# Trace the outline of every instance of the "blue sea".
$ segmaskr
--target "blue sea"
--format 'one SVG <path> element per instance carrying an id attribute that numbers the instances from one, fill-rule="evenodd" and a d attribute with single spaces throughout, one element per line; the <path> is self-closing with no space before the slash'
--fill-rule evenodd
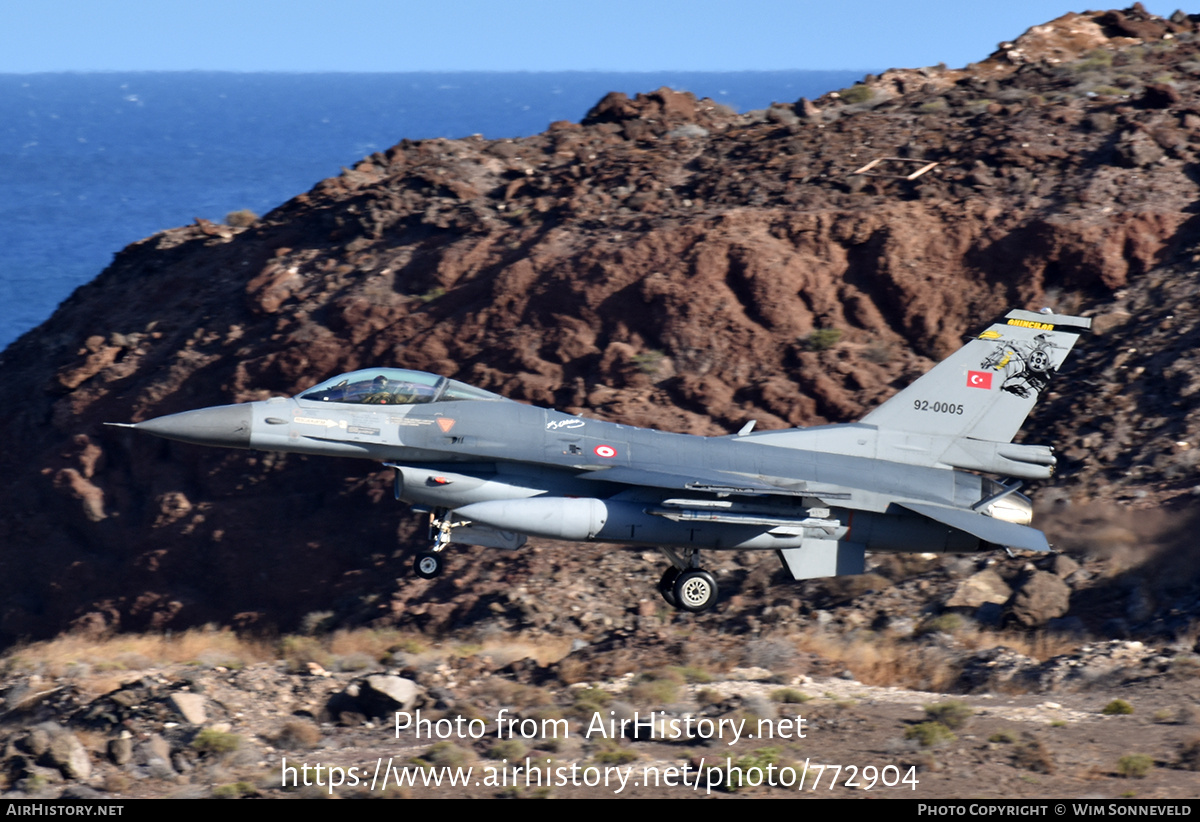
<path id="1" fill-rule="evenodd" d="M 530 73 L 250 74 L 206 72 L 0 75 L 0 349 L 46 319 L 75 288 L 95 277 L 121 248 L 152 233 L 203 218 L 220 222 L 229 212 L 247 208 L 261 215 L 367 155 L 387 148 L 405 138 L 460 137 L 478 133 L 492 139 L 541 133 L 552 120 L 578 120 L 610 90 L 633 94 L 667 86 L 712 98 L 742 112 L 846 87 L 862 77 L 865 71 L 713 73 Z"/>

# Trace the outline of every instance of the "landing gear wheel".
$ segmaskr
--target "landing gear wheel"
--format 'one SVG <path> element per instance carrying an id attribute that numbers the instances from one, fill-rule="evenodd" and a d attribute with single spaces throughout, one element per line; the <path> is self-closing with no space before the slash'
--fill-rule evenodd
<path id="1" fill-rule="evenodd" d="M 413 563 L 414 571 L 420 578 L 431 579 L 439 575 L 443 569 L 444 565 L 443 559 L 439 554 L 432 552 L 422 552 L 415 557 Z"/>
<path id="2" fill-rule="evenodd" d="M 718 589 L 715 579 L 710 572 L 700 569 L 690 569 L 678 573 L 674 586 L 674 597 L 678 609 L 695 613 L 700 613 L 708 610 L 715 604 L 718 593 Z"/>
<path id="3" fill-rule="evenodd" d="M 680 571 L 672 566 L 666 569 L 658 584 L 658 591 L 665 601 L 672 607 L 678 607 L 675 592 L 675 584 Z"/>

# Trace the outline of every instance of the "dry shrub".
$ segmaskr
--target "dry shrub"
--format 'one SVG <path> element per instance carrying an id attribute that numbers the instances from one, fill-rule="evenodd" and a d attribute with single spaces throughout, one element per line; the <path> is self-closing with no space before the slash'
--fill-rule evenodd
<path id="1" fill-rule="evenodd" d="M 765 638 L 750 641 L 746 646 L 745 655 L 745 664 L 751 667 L 760 667 L 775 673 L 780 673 L 792 670 L 797 664 L 797 648 L 794 642 L 780 638 Z"/>
<path id="2" fill-rule="evenodd" d="M 946 690 L 957 678 L 959 672 L 948 651 L 940 648 L 917 646 L 877 634 L 848 637 L 818 631 L 800 636 L 798 643 L 801 649 L 846 666 L 859 682 L 879 686 L 898 686 L 917 689 L 941 691 Z"/>
<path id="3" fill-rule="evenodd" d="M 311 722 L 300 720 L 288 720 L 282 727 L 270 740 L 275 747 L 286 750 L 299 751 L 312 749 L 321 741 L 322 735 L 319 729 Z"/>
<path id="4" fill-rule="evenodd" d="M 307 671 L 310 665 L 315 665 L 326 669 L 332 666 L 333 658 L 320 640 L 314 637 L 291 635 L 282 638 L 278 645 L 278 656 L 286 662 L 287 671 L 294 673 L 301 673 Z"/>
<path id="5" fill-rule="evenodd" d="M 16 648 L 5 656 L 0 668 L 9 673 L 36 672 L 51 676 L 67 676 L 73 671 L 91 667 L 98 671 L 139 670 L 141 666 L 152 667 L 177 663 L 185 663 L 236 668 L 252 663 L 276 658 L 269 644 L 260 640 L 241 638 L 230 629 L 207 626 L 169 635 L 155 634 L 126 634 L 100 639 L 69 635 Z"/>
<path id="6" fill-rule="evenodd" d="M 233 227 L 250 227 L 256 224 L 259 219 L 258 215 L 248 209 L 241 209 L 227 214 L 225 218 L 226 225 Z"/>
<path id="7" fill-rule="evenodd" d="M 1192 681 L 1200 677 L 1200 657 L 1189 654 L 1176 656 L 1172 661 L 1169 670 L 1169 674 L 1174 678 L 1182 679 L 1188 681 Z"/>
<path id="8" fill-rule="evenodd" d="M 976 629 L 960 631 L 955 638 L 963 647 L 973 650 L 980 650 L 1003 646 L 1018 654 L 1044 662 L 1052 658 L 1074 653 L 1086 642 L 1075 636 L 1040 631 L 1034 633 L 1004 632 Z"/>
<path id="9" fill-rule="evenodd" d="M 555 704 L 551 694 L 545 689 L 512 681 L 495 676 L 486 678 L 472 690 L 472 696 L 498 706 L 518 708 L 540 707 Z"/>
<path id="10" fill-rule="evenodd" d="M 349 656 L 357 654 L 364 654 L 376 660 L 382 660 L 392 653 L 399 651 L 410 653 L 421 653 L 427 650 L 427 643 L 420 637 L 410 633 L 385 629 L 361 629 L 357 630 L 337 630 L 328 639 L 328 648 L 331 653 L 338 656 Z"/>
<path id="11" fill-rule="evenodd" d="M 1016 749 L 1014 753 L 1014 766 L 1043 774 L 1053 774 L 1056 768 L 1054 758 L 1048 747 L 1040 739 L 1030 738 Z"/>
<path id="12" fill-rule="evenodd" d="M 588 662 L 576 657 L 569 656 L 557 663 L 556 672 L 559 681 L 564 685 L 571 685 L 587 681 L 592 678 L 590 666 Z"/>
<path id="13" fill-rule="evenodd" d="M 1184 704 L 1179 707 L 1174 723 L 1181 725 L 1195 725 L 1200 724 L 1200 705 L 1188 704 Z"/>
<path id="14" fill-rule="evenodd" d="M 845 666 L 859 681 L 875 686 L 897 686 L 922 690 L 947 691 L 958 678 L 957 651 L 915 643 L 905 638 L 873 633 L 864 633 L 850 636 L 817 630 L 802 634 L 796 642 L 800 649 Z M 973 650 L 1004 646 L 1020 654 L 1042 661 L 1075 651 L 1081 643 L 1080 639 L 1045 633 L 1028 634 L 984 630 L 964 625 L 953 634 L 958 649 Z"/>
<path id="15" fill-rule="evenodd" d="M 115 794 L 124 794 L 129 788 L 131 784 L 130 778 L 123 773 L 115 772 L 110 772 L 104 776 L 103 785 L 103 790 L 108 793 Z"/>
<path id="16" fill-rule="evenodd" d="M 635 683 L 626 691 L 626 697 L 640 705 L 665 705 L 675 702 L 678 698 L 682 678 L 677 675 L 672 676 L 670 671 L 661 670 L 641 675 Z"/>
<path id="17" fill-rule="evenodd" d="M 1180 754 L 1179 765 L 1180 768 L 1193 771 L 1200 771 L 1200 737 L 1194 737 L 1182 746 Z"/>

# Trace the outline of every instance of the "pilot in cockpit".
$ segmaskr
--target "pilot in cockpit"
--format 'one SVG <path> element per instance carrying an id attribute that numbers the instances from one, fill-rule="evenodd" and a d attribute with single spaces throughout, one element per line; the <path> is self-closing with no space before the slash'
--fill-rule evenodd
<path id="1" fill-rule="evenodd" d="M 398 401 L 394 393 L 389 391 L 389 382 L 384 375 L 377 375 L 371 384 L 370 391 L 364 396 L 361 402 L 365 404 L 393 404 Z"/>

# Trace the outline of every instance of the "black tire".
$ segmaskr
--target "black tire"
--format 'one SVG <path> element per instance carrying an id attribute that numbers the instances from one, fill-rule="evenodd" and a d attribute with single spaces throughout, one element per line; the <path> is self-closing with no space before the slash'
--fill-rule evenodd
<path id="1" fill-rule="evenodd" d="M 669 566 L 665 571 L 658 584 L 658 591 L 665 601 L 672 607 L 677 607 L 677 602 L 675 594 L 675 583 L 680 571 L 673 566 Z"/>
<path id="2" fill-rule="evenodd" d="M 701 613 L 710 609 L 715 605 L 718 594 L 718 587 L 714 577 L 708 571 L 701 569 L 689 569 L 678 574 L 674 584 L 675 608 L 694 613 Z"/>
<path id="3" fill-rule="evenodd" d="M 444 567 L 444 563 L 442 558 L 438 553 L 430 552 L 422 552 L 415 557 L 413 563 L 413 569 L 415 574 L 420 577 L 426 579 L 431 579 L 437 577 L 442 571 Z"/>

